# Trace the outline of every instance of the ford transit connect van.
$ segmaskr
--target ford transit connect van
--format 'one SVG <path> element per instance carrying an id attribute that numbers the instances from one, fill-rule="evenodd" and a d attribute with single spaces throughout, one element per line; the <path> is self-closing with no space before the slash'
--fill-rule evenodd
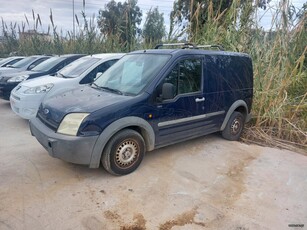
<path id="1" fill-rule="evenodd" d="M 121 175 L 133 172 L 140 164 L 146 151 L 151 151 L 157 148 L 216 132 L 221 132 L 223 137 L 229 140 L 238 140 L 245 124 L 250 118 L 253 94 L 253 75 L 251 58 L 247 54 L 231 52 L 226 52 L 222 50 L 204 50 L 192 44 L 179 44 L 181 49 L 156 49 L 131 52 L 123 57 L 90 85 L 86 85 L 46 99 L 41 104 L 36 117 L 30 120 L 30 131 L 45 148 L 51 156 L 73 163 L 87 165 L 91 168 L 98 168 L 101 163 L 110 174 Z"/>

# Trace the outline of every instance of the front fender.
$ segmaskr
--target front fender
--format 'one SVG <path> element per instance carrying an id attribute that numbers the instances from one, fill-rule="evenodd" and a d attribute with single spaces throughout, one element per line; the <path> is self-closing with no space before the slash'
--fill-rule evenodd
<path id="1" fill-rule="evenodd" d="M 96 142 L 93 150 L 89 167 L 92 168 L 99 168 L 101 156 L 106 145 L 112 136 L 121 130 L 129 127 L 134 126 L 139 127 L 141 130 L 141 135 L 143 136 L 146 146 L 146 151 L 150 151 L 154 149 L 155 140 L 155 136 L 154 131 L 150 124 L 145 120 L 141 118 L 137 117 L 126 117 L 117 120 L 104 129 L 102 133 L 99 136 Z"/>

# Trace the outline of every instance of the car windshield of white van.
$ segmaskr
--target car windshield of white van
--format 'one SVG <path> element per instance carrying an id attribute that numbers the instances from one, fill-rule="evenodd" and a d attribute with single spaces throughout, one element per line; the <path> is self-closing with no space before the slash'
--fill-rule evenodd
<path id="1" fill-rule="evenodd" d="M 142 53 L 144 54 L 130 54 L 125 56 L 113 65 L 92 84 L 92 87 L 97 88 L 119 94 L 130 95 L 137 95 L 149 84 L 171 57 L 170 55 L 152 54 Z"/>
<path id="2" fill-rule="evenodd" d="M 58 72 L 56 76 L 60 77 L 69 78 L 74 78 L 79 76 L 93 65 L 102 59 L 91 57 L 84 57 L 74 61 L 68 65 Z"/>

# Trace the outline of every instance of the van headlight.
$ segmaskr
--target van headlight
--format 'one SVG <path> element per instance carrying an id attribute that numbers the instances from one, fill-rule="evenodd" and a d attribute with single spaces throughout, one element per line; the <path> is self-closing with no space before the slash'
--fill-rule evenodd
<path id="1" fill-rule="evenodd" d="M 71 113 L 66 115 L 60 124 L 58 129 L 57 132 L 58 133 L 69 135 L 76 136 L 79 128 L 82 122 L 89 114 L 90 113 Z"/>
<path id="2" fill-rule="evenodd" d="M 21 75 L 23 76 L 19 76 L 13 77 L 7 80 L 9 81 L 6 82 L 21 82 L 25 80 L 30 76 L 28 75 Z"/>
<path id="3" fill-rule="evenodd" d="M 35 94 L 46 93 L 51 90 L 51 88 L 55 85 L 51 83 L 50 83 L 48 84 L 47 84 L 35 87 L 32 87 L 28 89 L 23 93 L 27 94 Z"/>

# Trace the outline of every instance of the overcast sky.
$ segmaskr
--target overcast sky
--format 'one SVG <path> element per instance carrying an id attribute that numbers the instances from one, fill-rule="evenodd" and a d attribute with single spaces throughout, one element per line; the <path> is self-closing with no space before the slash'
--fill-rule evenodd
<path id="1" fill-rule="evenodd" d="M 72 31 L 73 23 L 73 1 L 74 1 L 74 7 L 75 13 L 82 22 L 81 13 L 83 9 L 83 0 L 6 0 L 0 0 L 0 19 L 1 17 L 6 24 L 17 22 L 20 26 L 22 21 L 26 23 L 25 14 L 29 21 L 30 26 L 26 26 L 26 29 L 33 29 L 34 25 L 32 14 L 33 9 L 36 18 L 39 13 L 42 23 L 42 27 L 37 28 L 39 32 L 47 32 L 48 25 L 50 24 L 50 8 L 52 11 L 54 22 L 58 29 L 62 28 L 65 31 Z M 145 17 L 150 8 L 158 6 L 161 13 L 164 13 L 165 22 L 168 29 L 170 11 L 172 10 L 173 0 L 138 0 L 138 5 L 141 9 L 143 14 L 143 22 L 145 21 Z M 88 18 L 92 17 L 94 14 L 97 18 L 99 9 L 103 9 L 109 0 L 85 0 L 86 3 L 85 8 L 85 12 Z M 261 25 L 265 28 L 270 28 L 271 22 L 271 14 L 269 10 L 262 18 Z M 292 3 L 298 8 L 302 7 L 305 0 L 292 0 Z M 278 0 L 272 0 L 271 6 L 276 9 Z M 264 14 L 264 11 L 260 11 L 260 15 Z M 122 3 L 125 0 L 121 0 Z"/>

